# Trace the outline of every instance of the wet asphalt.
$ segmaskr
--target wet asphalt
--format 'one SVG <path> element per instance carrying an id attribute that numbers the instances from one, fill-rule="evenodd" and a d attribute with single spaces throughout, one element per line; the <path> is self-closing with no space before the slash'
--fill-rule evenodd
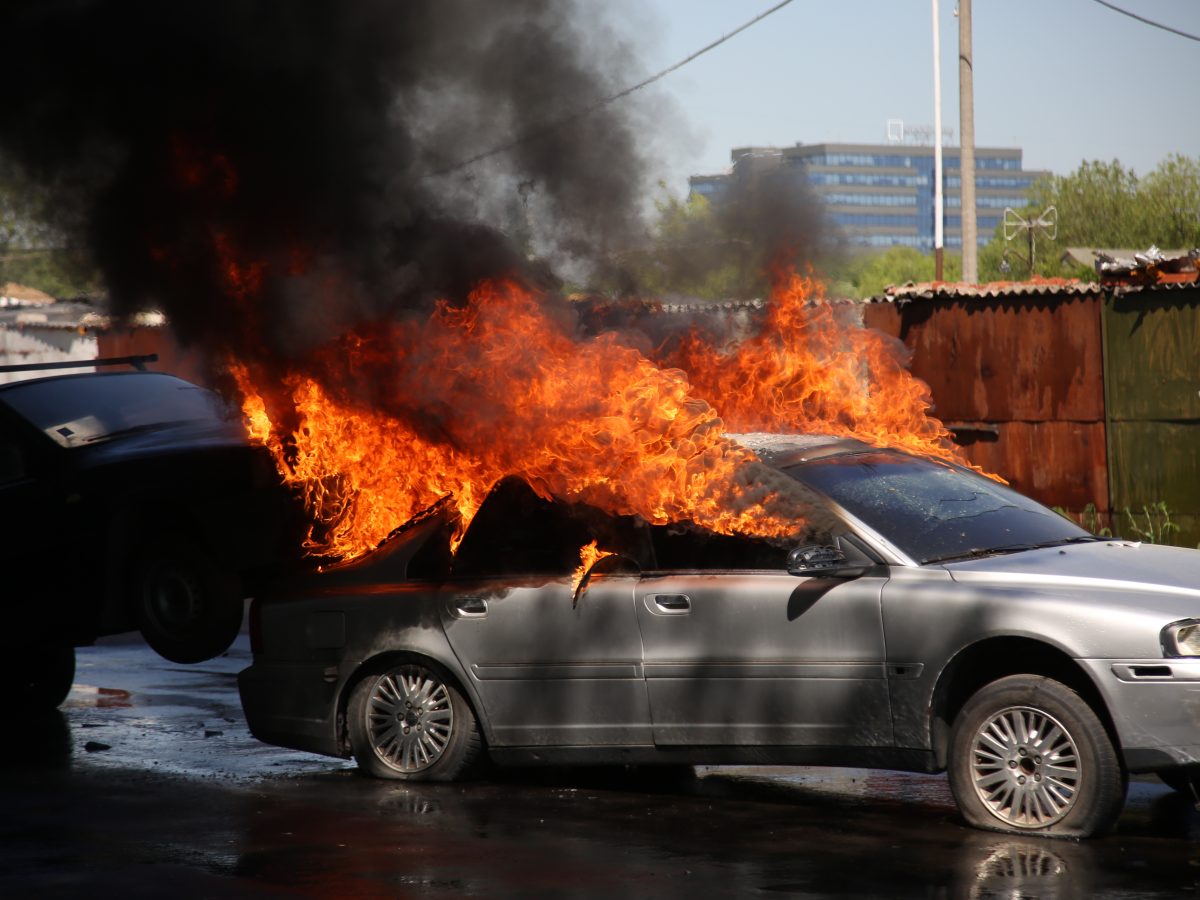
<path id="1" fill-rule="evenodd" d="M 0 897 L 240 898 L 245 897 L 597 897 L 1178 898 L 1200 894 L 1200 812 L 1152 778 L 1134 779 L 1126 811 L 1113 835 L 1087 842 L 1016 838 L 972 830 L 959 821 L 944 777 L 813 768 L 525 770 L 494 773 L 485 780 L 453 785 L 403 785 L 362 778 L 351 763 L 262 745 L 250 736 L 241 715 L 234 676 L 251 661 L 244 635 L 225 656 L 194 667 L 168 663 L 131 638 L 80 649 L 75 687 L 62 710 L 30 720 L 7 717 L 0 757 Z"/>

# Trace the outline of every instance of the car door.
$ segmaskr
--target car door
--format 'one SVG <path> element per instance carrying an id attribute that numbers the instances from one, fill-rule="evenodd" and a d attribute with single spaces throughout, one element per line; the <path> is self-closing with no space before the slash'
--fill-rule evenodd
<path id="1" fill-rule="evenodd" d="M 577 598 L 574 591 L 574 571 L 580 564 L 580 548 L 590 540 L 587 528 L 564 513 L 561 507 L 538 498 L 520 481 L 499 484 L 481 507 L 455 556 L 455 576 L 441 588 L 441 613 L 447 638 L 482 702 L 497 746 L 613 746 L 652 745 L 650 719 L 641 659 L 641 641 L 634 606 L 635 575 L 612 574 L 594 577 Z"/>
<path id="2" fill-rule="evenodd" d="M 782 551 L 777 558 L 766 544 L 745 539 L 709 537 L 693 552 L 680 555 L 678 546 L 660 553 L 660 570 L 647 573 L 638 581 L 636 609 L 641 632 L 654 742 L 659 745 L 887 746 L 893 743 L 881 616 L 881 592 L 885 577 L 864 576 L 853 579 L 801 578 L 786 574 Z M 690 536 L 665 536 L 677 545 Z"/>

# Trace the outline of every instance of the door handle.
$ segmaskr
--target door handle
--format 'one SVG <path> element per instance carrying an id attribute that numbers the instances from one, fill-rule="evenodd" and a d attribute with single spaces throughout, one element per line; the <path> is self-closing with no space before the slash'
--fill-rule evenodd
<path id="1" fill-rule="evenodd" d="M 691 602 L 689 596 L 682 594 L 656 594 L 647 599 L 652 600 L 655 606 L 659 610 L 666 613 L 680 613 L 690 610 Z"/>
<path id="2" fill-rule="evenodd" d="M 455 615 L 461 618 L 480 618 L 487 616 L 487 603 L 483 598 L 475 597 L 457 597 L 453 602 L 453 608 Z"/>

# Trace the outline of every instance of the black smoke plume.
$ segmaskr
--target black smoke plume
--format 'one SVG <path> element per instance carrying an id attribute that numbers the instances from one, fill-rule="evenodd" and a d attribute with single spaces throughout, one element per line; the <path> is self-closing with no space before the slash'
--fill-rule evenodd
<path id="1" fill-rule="evenodd" d="M 88 238 L 118 314 L 152 306 L 166 311 L 184 341 L 254 359 L 296 362 L 311 346 L 357 325 L 422 308 L 434 296 L 458 300 L 482 277 L 510 274 L 536 281 L 548 277 L 528 264 L 533 252 L 603 259 L 636 221 L 646 167 L 636 138 L 641 106 L 626 101 L 552 127 L 630 81 L 632 51 L 580 5 L 566 0 L 303 0 L 6 0 L 0 12 L 7 70 L 21 75 L 0 109 L 0 154 L 58 188 L 59 203 L 82 211 Z M 496 145 L 509 148 L 467 168 L 458 163 Z"/>

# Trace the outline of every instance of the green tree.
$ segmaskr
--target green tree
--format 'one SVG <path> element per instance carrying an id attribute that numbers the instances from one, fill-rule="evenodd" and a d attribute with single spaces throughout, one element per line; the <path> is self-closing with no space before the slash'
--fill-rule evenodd
<path id="1" fill-rule="evenodd" d="M 830 268 L 831 291 L 835 296 L 864 298 L 882 295 L 888 286 L 914 282 L 931 282 L 935 279 L 936 265 L 934 256 L 910 247 L 897 246 L 878 251 L 861 251 L 850 254 L 839 264 Z M 956 281 L 961 278 L 961 255 L 946 253 L 944 257 L 943 280 Z"/>
<path id="2" fill-rule="evenodd" d="M 95 290 L 99 283 L 99 277 L 86 251 L 67 235 L 80 233 L 76 204 L 67 198 L 74 196 L 56 186 L 36 181 L 11 164 L 0 159 L 0 284 L 12 281 L 36 288 L 56 297 L 75 296 Z"/>
<path id="3" fill-rule="evenodd" d="M 1139 194 L 1147 220 L 1142 236 L 1157 235 L 1152 241 L 1162 248 L 1189 248 L 1200 247 L 1200 158 L 1192 158 L 1173 153 L 1144 178 L 1139 185 Z"/>
<path id="4" fill-rule="evenodd" d="M 666 193 L 664 185 L 664 196 L 655 203 L 658 214 L 648 249 L 630 258 L 641 288 L 650 294 L 678 293 L 708 299 L 720 299 L 735 296 L 752 296 L 762 291 L 755 273 L 747 271 L 746 257 L 735 238 L 724 228 L 706 198 L 694 193 L 684 201 Z"/>
<path id="5" fill-rule="evenodd" d="M 1153 245 L 1165 248 L 1188 248 L 1200 245 L 1200 160 L 1173 153 L 1142 179 L 1118 162 L 1087 161 L 1066 176 L 1049 176 L 1036 183 L 1030 193 L 1030 203 L 1020 212 L 1027 220 L 1036 217 L 1052 204 L 1058 215 L 1057 239 L 1053 242 L 1035 233 L 1036 270 L 1038 275 L 1095 278 L 1094 270 L 1076 267 L 1060 261 L 1064 248 L 1075 246 L 1145 249 Z M 1027 271 L 1028 242 L 1023 235 L 1009 243 L 1004 239 L 1002 225 L 979 256 L 980 275 L 984 281 L 1026 277 Z M 1002 265 L 1007 258 L 1009 272 Z"/>

